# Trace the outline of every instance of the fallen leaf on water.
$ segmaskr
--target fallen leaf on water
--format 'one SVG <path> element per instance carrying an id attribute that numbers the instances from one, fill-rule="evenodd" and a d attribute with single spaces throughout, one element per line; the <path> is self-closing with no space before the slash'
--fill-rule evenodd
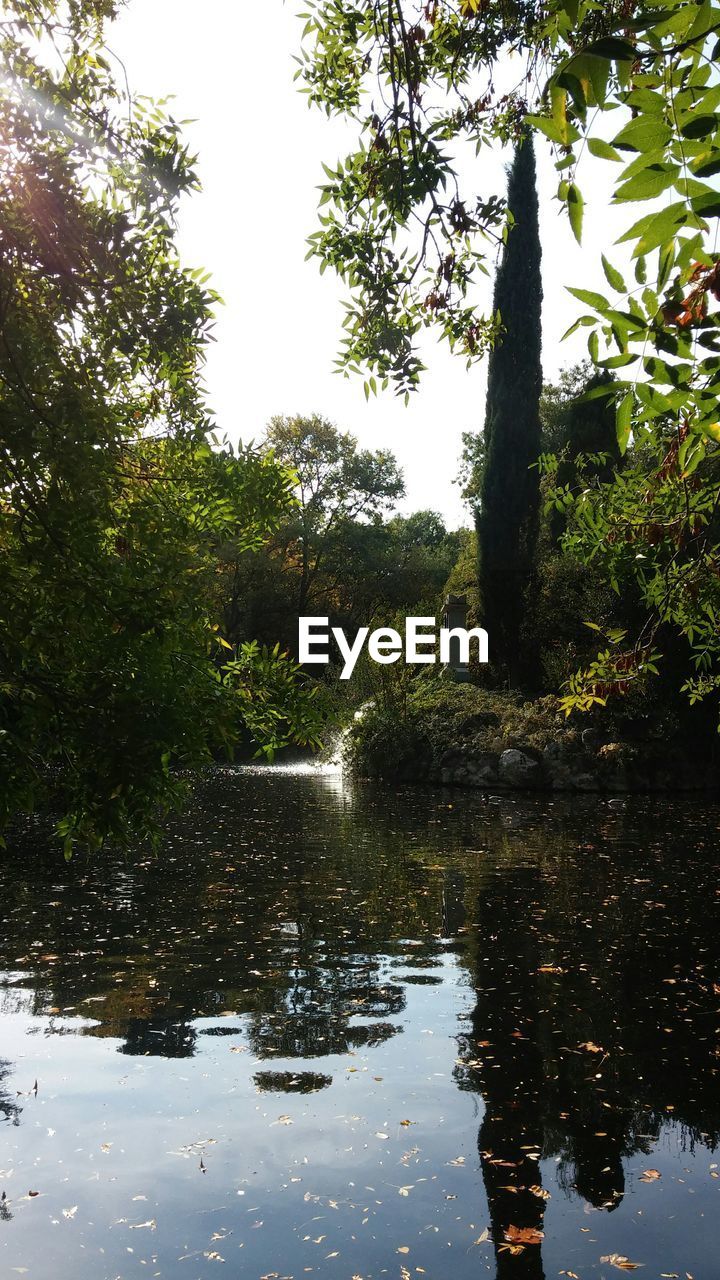
<path id="1" fill-rule="evenodd" d="M 579 1280 L 577 1274 L 572 1271 L 568 1270 L 561 1270 L 559 1274 L 568 1277 L 568 1280 Z"/>
<path id="2" fill-rule="evenodd" d="M 520 1227 L 510 1224 L 504 1229 L 504 1233 L 506 1240 L 513 1244 L 539 1244 L 544 1238 L 544 1232 L 532 1227 Z"/>
<path id="3" fill-rule="evenodd" d="M 418 1123 L 408 1119 L 404 1119 L 399 1122 L 402 1127 L 407 1127 L 416 1123 Z"/>
<path id="4" fill-rule="evenodd" d="M 41 1194 L 37 1191 L 31 1190 L 28 1191 L 28 1196 L 32 1198 L 38 1197 Z"/>
<path id="5" fill-rule="evenodd" d="M 77 1204 L 69 1209 L 63 1209 L 63 1216 L 68 1219 L 73 1219 L 76 1215 L 78 1208 Z"/>
<path id="6" fill-rule="evenodd" d="M 639 1263 L 630 1261 L 625 1255 L 613 1254 L 601 1256 L 601 1262 L 610 1264 L 618 1269 L 628 1271 L 634 1270 L 644 1265 Z"/>
<path id="7" fill-rule="evenodd" d="M 384 1140 L 387 1140 L 389 1136 L 387 1133 L 381 1131 L 377 1131 L 374 1136 L 377 1138 Z"/>
<path id="8" fill-rule="evenodd" d="M 595 1054 L 604 1052 L 603 1048 L 591 1041 L 580 1043 L 579 1048 Z"/>
<path id="9" fill-rule="evenodd" d="M 401 1246 L 395 1251 L 398 1253 L 403 1255 L 408 1254 L 410 1250 L 408 1246 Z"/>
<path id="10" fill-rule="evenodd" d="M 225 1259 L 216 1251 L 206 1251 L 203 1256 L 210 1260 L 219 1262 L 224 1263 Z"/>
<path id="11" fill-rule="evenodd" d="M 655 1169 L 648 1169 L 643 1171 L 640 1181 L 647 1182 L 651 1182 L 660 1179 L 662 1175 L 661 1172 Z"/>
<path id="12" fill-rule="evenodd" d="M 155 1218 L 138 1224 L 129 1224 L 129 1230 L 148 1228 L 152 1230 L 156 1229 L 157 1224 Z"/>

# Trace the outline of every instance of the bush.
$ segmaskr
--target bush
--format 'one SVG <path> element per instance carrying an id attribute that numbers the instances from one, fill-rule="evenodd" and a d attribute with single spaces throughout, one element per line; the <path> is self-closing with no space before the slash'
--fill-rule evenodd
<path id="1" fill-rule="evenodd" d="M 557 736 L 563 723 L 557 698 L 550 696 L 531 702 L 524 701 L 520 694 L 495 692 L 469 684 L 456 682 L 449 672 L 416 675 L 401 698 L 387 696 L 379 698 L 365 709 L 348 731 L 345 746 L 345 763 L 350 770 L 363 776 L 408 780 L 423 779 L 440 767 L 443 756 L 449 751 L 500 752 L 512 746 L 539 752 Z"/>

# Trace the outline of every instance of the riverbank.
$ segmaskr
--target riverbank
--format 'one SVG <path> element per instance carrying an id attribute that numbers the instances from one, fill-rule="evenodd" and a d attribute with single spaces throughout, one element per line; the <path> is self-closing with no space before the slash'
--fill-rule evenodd
<path id="1" fill-rule="evenodd" d="M 589 792 L 718 791 L 720 782 L 720 763 L 715 752 L 691 737 L 670 710 L 661 715 L 637 705 L 590 715 L 566 717 L 554 695 L 527 702 L 518 694 L 493 692 L 470 685 L 440 680 L 419 682 L 399 703 L 374 703 L 348 731 L 345 747 L 347 769 L 360 776 L 391 781 L 463 786 L 487 790 Z"/>

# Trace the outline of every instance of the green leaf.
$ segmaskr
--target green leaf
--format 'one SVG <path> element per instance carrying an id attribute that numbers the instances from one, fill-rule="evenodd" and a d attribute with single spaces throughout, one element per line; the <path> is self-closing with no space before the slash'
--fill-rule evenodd
<path id="1" fill-rule="evenodd" d="M 664 116 L 666 107 L 666 100 L 663 94 L 649 88 L 643 87 L 633 89 L 627 96 L 624 104 L 632 109 L 646 114 Z"/>
<path id="2" fill-rule="evenodd" d="M 619 162 L 622 158 L 617 150 L 603 139 L 595 138 L 589 138 L 587 141 L 587 147 L 591 154 L 597 158 Z"/>
<path id="3" fill-rule="evenodd" d="M 570 222 L 573 233 L 579 245 L 582 241 L 582 232 L 584 205 L 582 194 L 576 184 L 571 183 L 568 190 L 567 202 Z"/>
<path id="4" fill-rule="evenodd" d="M 680 227 L 687 224 L 691 216 L 686 203 L 682 201 L 668 206 L 656 213 L 647 215 L 636 223 L 618 239 L 617 244 L 632 240 L 637 240 L 633 253 L 633 257 L 645 256 L 653 250 L 669 243 L 675 236 Z"/>
<path id="5" fill-rule="evenodd" d="M 525 118 L 526 122 L 546 136 L 550 141 L 560 145 L 566 145 L 579 139 L 580 135 L 576 128 L 570 124 L 567 128 L 548 116 L 542 116 L 529 114 Z"/>
<path id="6" fill-rule="evenodd" d="M 720 218 L 720 193 L 710 191 L 706 194 L 703 194 L 693 198 L 691 202 L 693 211 L 703 218 Z"/>
<path id="7" fill-rule="evenodd" d="M 693 42 L 706 38 L 709 33 L 715 31 L 720 24 L 720 10 L 708 0 L 700 6 L 695 20 L 686 37 L 688 42 Z"/>
<path id="8" fill-rule="evenodd" d="M 637 361 L 639 357 L 638 353 L 628 352 L 608 357 L 598 362 L 601 367 L 611 370 L 624 367 Z"/>
<path id="9" fill-rule="evenodd" d="M 607 383 L 593 387 L 588 391 L 577 397 L 575 403 L 580 404 L 590 402 L 599 399 L 610 399 L 615 395 L 616 389 L 611 383 Z"/>
<path id="10" fill-rule="evenodd" d="M 568 91 L 560 82 L 560 77 L 556 76 L 550 81 L 549 90 L 552 118 L 560 131 L 563 144 L 569 143 L 569 124 L 567 110 Z M 580 109 L 584 111 L 584 103 L 580 103 Z"/>
<path id="11" fill-rule="evenodd" d="M 664 148 L 670 141 L 672 137 L 672 128 L 661 120 L 651 117 L 638 116 L 627 124 L 616 136 L 613 140 L 613 146 L 623 149 L 641 152 L 658 150 Z"/>
<path id="12" fill-rule="evenodd" d="M 626 293 L 626 286 L 623 278 L 619 271 L 617 271 L 603 254 L 601 258 L 604 274 L 610 285 L 616 292 Z"/>
<path id="13" fill-rule="evenodd" d="M 694 139 L 703 138 L 715 133 L 718 125 L 717 117 L 713 115 L 696 115 L 688 118 L 680 122 L 680 131 L 685 138 Z"/>
<path id="14" fill-rule="evenodd" d="M 690 435 L 683 441 L 678 454 L 678 461 L 683 477 L 687 477 L 694 473 L 700 462 L 706 457 L 706 446 L 701 436 L 695 435 Z"/>
<path id="15" fill-rule="evenodd" d="M 579 300 L 600 313 L 606 312 L 609 306 L 608 300 L 602 295 L 596 292 L 576 287 L 567 286 L 566 290 Z"/>
<path id="16" fill-rule="evenodd" d="M 622 456 L 626 452 L 631 433 L 632 419 L 632 413 L 634 402 L 633 392 L 626 393 L 618 405 L 616 411 L 616 432 L 618 447 Z"/>
<path id="17" fill-rule="evenodd" d="M 605 37 L 595 41 L 588 46 L 587 52 L 594 55 L 616 61 L 635 61 L 637 54 L 637 47 L 629 41 L 613 37 Z"/>
<path id="18" fill-rule="evenodd" d="M 680 166 L 666 164 L 660 165 L 652 164 L 639 172 L 615 189 L 613 203 L 654 199 L 664 191 L 673 186 L 680 172 Z"/>
<path id="19" fill-rule="evenodd" d="M 700 157 L 696 157 L 691 163 L 690 167 L 693 173 L 700 177 L 710 177 L 720 172 L 720 149 L 714 147 L 702 153 Z"/>
<path id="20" fill-rule="evenodd" d="M 668 243 L 661 247 L 659 258 L 659 264 L 657 284 L 658 291 L 662 291 L 668 281 L 675 259 L 675 242 L 673 238 Z"/>
<path id="21" fill-rule="evenodd" d="M 560 7 L 562 11 L 566 14 L 571 24 L 573 24 L 577 21 L 579 5 L 579 0 L 561 0 Z"/>

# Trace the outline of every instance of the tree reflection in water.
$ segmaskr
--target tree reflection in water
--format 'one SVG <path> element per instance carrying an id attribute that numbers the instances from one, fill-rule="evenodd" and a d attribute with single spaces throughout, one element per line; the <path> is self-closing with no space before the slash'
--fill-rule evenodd
<path id="1" fill-rule="evenodd" d="M 82 861 L 67 867 L 36 857 L 30 880 L 21 861 L 7 860 L 4 870 L 4 962 L 22 970 L 34 1013 L 49 1018 L 45 1034 L 68 1029 L 58 1015 L 83 1016 L 82 1034 L 115 1039 L 122 1054 L 183 1058 L 195 1055 L 206 1037 L 241 1034 L 255 1058 L 268 1064 L 253 1076 L 258 1092 L 322 1093 L 333 1081 L 327 1058 L 381 1045 L 402 1034 L 408 991 L 449 952 L 468 976 L 475 1002 L 461 1036 L 456 1083 L 483 1100 L 478 1146 L 499 1280 L 542 1280 L 547 1197 L 566 1193 L 600 1214 L 612 1213 L 623 1201 L 627 1157 L 649 1150 L 668 1119 L 681 1126 L 687 1140 L 716 1145 L 720 1132 L 717 982 L 720 958 L 714 840 L 703 829 L 716 824 L 716 813 L 634 800 L 625 812 L 610 809 L 601 798 L 568 802 L 506 797 L 490 806 L 476 795 L 362 787 L 331 794 L 310 780 L 227 773 L 210 780 L 189 812 L 173 826 L 159 859 Z M 542 1183 L 540 1161 L 556 1160 L 559 1178 Z M 18 1108 L 0 1098 L 0 1116 L 17 1124 Z"/>
<path id="2" fill-rule="evenodd" d="M 5 1091 L 5 1082 L 12 1072 L 12 1064 L 0 1059 L 0 1122 L 7 1122 L 18 1126 L 21 1109 L 14 1100 L 13 1096 Z"/>
<path id="3" fill-rule="evenodd" d="M 680 1124 L 690 1145 L 698 1136 L 714 1149 L 720 1138 L 718 987 L 714 980 L 720 956 L 713 860 L 690 855 L 687 840 L 655 842 L 641 814 L 624 824 L 621 848 L 606 852 L 618 839 L 612 818 L 576 851 L 568 841 L 567 831 L 516 827 L 479 891 L 473 931 L 467 950 L 477 1000 L 460 1050 L 459 1085 L 481 1095 L 485 1107 L 478 1143 L 499 1276 L 542 1280 L 542 1228 L 548 1191 L 540 1185 L 538 1158 L 559 1161 L 559 1185 L 595 1210 L 612 1213 L 625 1195 L 624 1159 L 651 1150 L 664 1121 Z"/>

